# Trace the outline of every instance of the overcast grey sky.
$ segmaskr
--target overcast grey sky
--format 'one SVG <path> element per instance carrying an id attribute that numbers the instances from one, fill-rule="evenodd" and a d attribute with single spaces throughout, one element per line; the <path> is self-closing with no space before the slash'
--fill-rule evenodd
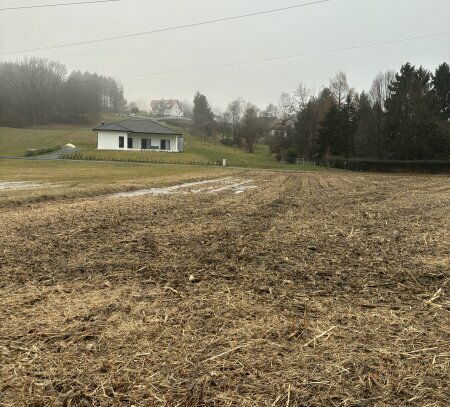
<path id="1" fill-rule="evenodd" d="M 28 54 L 60 61 L 70 69 L 86 70 L 114 77 L 118 77 L 201 66 L 311 52 L 438 33 L 450 32 L 450 0 L 333 0 L 326 3 L 270 14 L 198 27 L 115 41 L 36 52 Z M 351 85 L 359 91 L 369 88 L 373 78 L 379 70 L 397 69 L 407 61 L 433 70 L 438 64 L 450 60 L 450 36 L 385 46 L 261 63 L 199 71 L 121 79 L 128 101 L 136 100 L 143 108 L 152 99 L 165 98 L 192 99 L 197 89 L 207 96 L 212 106 L 224 106 L 232 99 L 239 96 L 262 107 L 270 102 L 277 103 L 280 93 L 291 91 L 300 82 L 319 87 L 324 84 L 339 70 L 345 71 Z M 0 11 L 0 53 L 144 31 L 304 3 L 311 0 L 191 0 L 154 1 L 150 0 L 124 0 L 112 3 L 7 11 Z M 27 5 L 71 2 L 76 0 L 0 0 L 0 8 Z M 25 53 L 0 57 L 0 61 L 24 58 Z"/>

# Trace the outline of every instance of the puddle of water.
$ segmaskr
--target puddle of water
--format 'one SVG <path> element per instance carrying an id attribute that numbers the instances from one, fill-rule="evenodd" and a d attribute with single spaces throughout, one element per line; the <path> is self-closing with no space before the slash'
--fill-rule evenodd
<path id="1" fill-rule="evenodd" d="M 194 186 L 202 185 L 207 184 L 218 182 L 225 182 L 231 178 L 231 177 L 224 178 L 215 180 L 209 180 L 201 181 L 186 183 L 168 187 L 162 188 L 152 188 L 135 191 L 128 192 L 115 194 L 112 196 L 119 197 L 129 197 L 147 195 L 163 195 L 172 194 L 176 191 L 180 189 L 187 188 Z"/>
<path id="2" fill-rule="evenodd" d="M 11 182 L 5 181 L 7 182 L 0 181 L 0 191 L 5 190 L 11 190 L 28 189 L 41 188 L 45 186 L 45 185 L 34 182 L 24 181 Z"/>
<path id="3" fill-rule="evenodd" d="M 218 188 L 216 188 L 210 191 L 207 192 L 210 193 L 215 193 L 224 191 L 229 190 L 235 190 L 233 191 L 239 190 L 245 188 L 245 184 L 247 184 L 253 182 L 253 180 L 248 180 L 244 181 L 240 181 L 232 183 L 230 183 Z"/>
<path id="4" fill-rule="evenodd" d="M 244 193 L 245 191 L 257 188 L 259 187 L 255 185 L 251 185 L 249 186 L 245 186 L 239 187 L 239 188 L 236 192 L 236 194 Z"/>
<path id="5" fill-rule="evenodd" d="M 245 192 L 244 191 L 258 187 L 254 185 L 245 185 L 254 181 L 248 180 L 243 181 L 239 179 L 231 177 L 227 177 L 225 178 L 208 180 L 186 183 L 163 188 L 152 188 L 135 191 L 114 194 L 113 197 L 129 197 L 149 195 L 169 195 L 177 193 L 180 194 L 195 193 L 193 194 L 206 193 L 210 194 L 212 193 L 216 193 L 228 190 Z M 209 186 L 192 189 L 192 187 L 202 186 L 207 185 Z"/>

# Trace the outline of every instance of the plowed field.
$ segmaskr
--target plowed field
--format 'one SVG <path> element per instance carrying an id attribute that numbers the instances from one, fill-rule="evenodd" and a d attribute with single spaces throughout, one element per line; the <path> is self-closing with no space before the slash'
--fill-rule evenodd
<path id="1" fill-rule="evenodd" d="M 448 406 L 449 396 L 449 255 L 450 183 L 448 177 L 364 175 L 343 173 L 296 173 L 251 172 L 237 175 L 255 188 L 238 191 L 223 189 L 213 193 L 184 191 L 172 194 L 80 199 L 69 202 L 50 202 L 4 209 L 0 215 L 0 406 Z"/>

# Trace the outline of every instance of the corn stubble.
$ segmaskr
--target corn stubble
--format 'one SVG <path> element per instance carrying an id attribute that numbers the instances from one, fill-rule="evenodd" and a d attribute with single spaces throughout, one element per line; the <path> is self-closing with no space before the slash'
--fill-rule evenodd
<path id="1" fill-rule="evenodd" d="M 277 406 L 444 406 L 448 403 L 449 359 L 448 243 L 449 195 L 448 178 L 319 173 L 290 174 L 257 172 L 248 174 L 259 187 L 238 195 L 227 190 L 215 195 L 191 194 L 110 199 L 95 198 L 43 203 L 4 210 L 0 216 L 0 266 L 0 406 Z"/>

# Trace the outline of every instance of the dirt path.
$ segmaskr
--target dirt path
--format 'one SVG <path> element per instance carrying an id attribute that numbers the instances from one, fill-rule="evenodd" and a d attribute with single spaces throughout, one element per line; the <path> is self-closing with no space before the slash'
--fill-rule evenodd
<path id="1" fill-rule="evenodd" d="M 450 191 L 448 178 L 315 173 L 295 174 L 259 172 L 246 174 L 256 187 L 239 194 L 227 189 L 213 194 L 178 194 L 110 199 L 79 200 L 69 204 L 51 203 L 5 211 L 0 216 L 0 230 L 4 231 L 0 244 L 0 378 L 0 405 L 153 406 L 343 406 L 446 405 L 449 361 L 448 238 Z"/>

